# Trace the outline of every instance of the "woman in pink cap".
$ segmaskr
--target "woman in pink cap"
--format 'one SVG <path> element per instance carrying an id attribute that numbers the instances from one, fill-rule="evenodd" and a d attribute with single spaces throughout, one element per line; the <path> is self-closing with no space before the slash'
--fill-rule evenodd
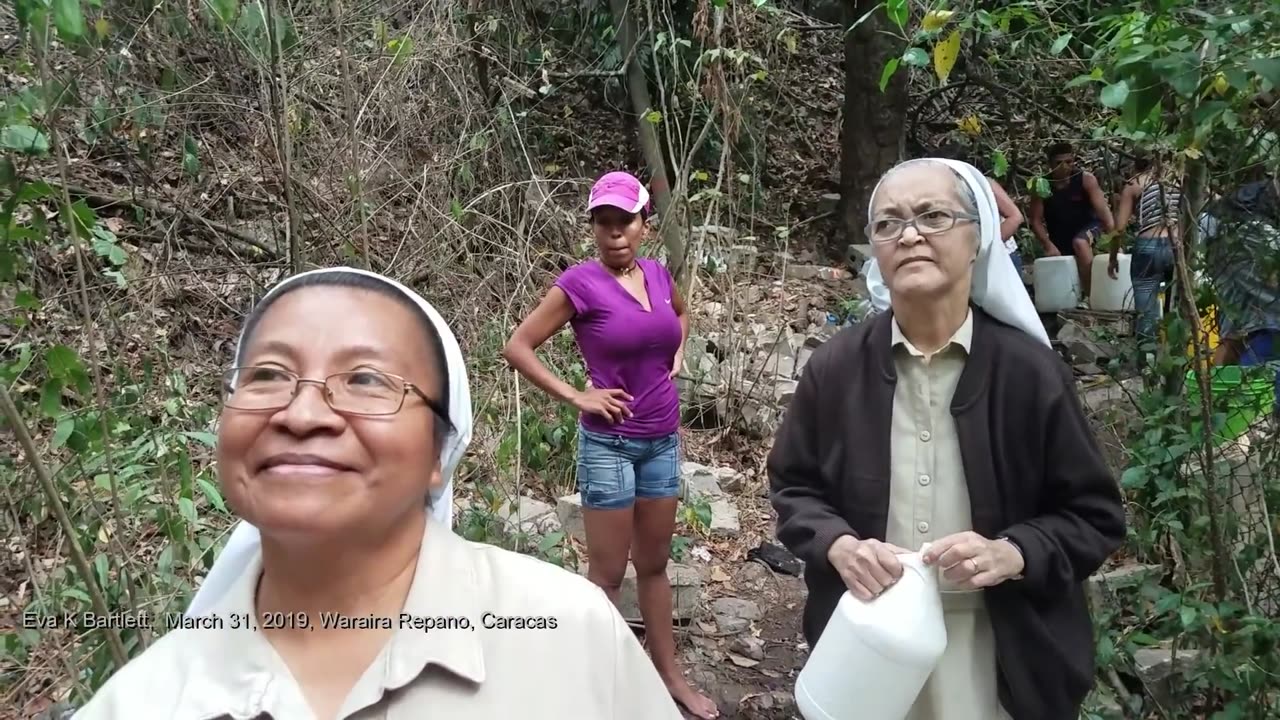
<path id="1" fill-rule="evenodd" d="M 674 699 L 699 718 L 718 718 L 716 704 L 690 687 L 676 664 L 672 616 L 672 594 L 666 571 L 675 522 L 680 477 L 679 396 L 673 378 L 682 365 L 682 348 L 688 332 L 687 310 L 668 271 L 658 261 L 637 256 L 648 229 L 649 194 L 638 179 L 622 171 L 602 175 L 592 188 L 588 209 L 599 256 L 566 269 L 533 312 L 520 324 L 505 347 L 504 356 L 526 379 L 561 401 L 581 410 L 577 470 L 588 547 L 589 577 L 616 603 L 629 555 L 637 573 L 639 604 L 652 658 Z M 536 349 L 568 322 L 590 373 L 590 387 L 582 392 L 556 376 L 536 357 Z"/>

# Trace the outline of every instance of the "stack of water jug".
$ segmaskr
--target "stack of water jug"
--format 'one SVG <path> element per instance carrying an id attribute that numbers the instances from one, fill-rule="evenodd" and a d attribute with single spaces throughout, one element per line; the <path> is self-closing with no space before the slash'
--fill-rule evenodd
<path id="1" fill-rule="evenodd" d="M 1083 299 L 1076 258 L 1072 256 L 1039 257 L 1033 264 L 1033 286 L 1035 306 L 1038 312 L 1047 314 L 1076 309 Z M 1116 278 L 1112 279 L 1108 273 L 1109 255 L 1101 254 L 1095 257 L 1092 264 L 1089 309 L 1097 311 L 1130 312 L 1134 311 L 1134 301 L 1130 276 L 1131 255 L 1118 254 Z"/>

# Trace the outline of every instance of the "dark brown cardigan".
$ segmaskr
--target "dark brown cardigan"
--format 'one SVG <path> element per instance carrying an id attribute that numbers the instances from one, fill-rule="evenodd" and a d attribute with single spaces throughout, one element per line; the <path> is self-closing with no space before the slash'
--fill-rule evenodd
<path id="1" fill-rule="evenodd" d="M 1075 720 L 1095 677 L 1093 629 L 1082 585 L 1125 538 L 1125 513 L 1120 491 L 1088 426 L 1068 367 L 1050 348 L 975 308 L 972 349 L 951 402 L 970 496 L 974 531 L 989 538 L 1008 536 L 1024 551 L 1024 577 L 985 590 L 996 639 L 1000 701 L 1015 720 Z M 841 534 L 884 541 L 890 495 L 890 426 L 896 375 L 892 356 L 890 312 L 840 332 L 815 352 L 805 368 L 768 459 L 772 504 L 778 513 L 778 539 L 806 563 L 805 579 L 809 592 L 803 619 L 805 638 L 814 646 L 846 587 L 825 556 L 830 546 Z"/>

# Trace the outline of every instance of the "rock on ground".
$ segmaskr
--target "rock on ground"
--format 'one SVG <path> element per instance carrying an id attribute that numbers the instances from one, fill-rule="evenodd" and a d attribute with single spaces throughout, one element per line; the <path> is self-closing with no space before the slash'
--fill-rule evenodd
<path id="1" fill-rule="evenodd" d="M 1134 651 L 1133 657 L 1135 672 L 1150 696 L 1163 707 L 1170 708 L 1174 706 L 1174 686 L 1191 665 L 1198 661 L 1201 651 L 1193 648 L 1181 648 L 1174 654 L 1172 641 L 1166 641 L 1155 646 Z"/>
<path id="2" fill-rule="evenodd" d="M 666 574 L 672 588 L 672 616 L 674 620 L 683 621 L 693 619 L 702 612 L 703 604 L 701 595 L 703 587 L 702 573 L 697 568 L 687 565 L 675 563 L 668 563 Z M 620 614 L 629 622 L 638 623 L 643 621 L 639 608 L 638 595 L 638 581 L 636 568 L 629 562 L 620 588 L 618 605 Z M 584 562 L 579 565 L 578 572 L 585 576 L 589 570 L 589 563 Z"/>
<path id="3" fill-rule="evenodd" d="M 754 601 L 735 597 L 721 597 L 711 602 L 711 610 L 716 615 L 740 618 L 749 621 L 761 619 L 761 612 L 759 606 Z"/>
<path id="4" fill-rule="evenodd" d="M 751 284 L 743 285 L 730 296 L 699 309 L 699 315 L 711 317 L 718 330 L 693 333 L 687 341 L 679 383 L 686 421 L 697 426 L 722 426 L 728 424 L 754 435 L 771 436 L 794 393 L 797 380 L 814 349 L 838 332 L 848 318 L 860 319 L 867 306 L 865 285 L 844 268 L 823 266 L 797 260 L 784 253 L 775 258 L 784 265 L 788 283 L 769 288 Z M 781 317 L 765 311 L 773 303 L 781 303 Z M 768 314 L 771 322 L 761 321 Z"/>
<path id="5" fill-rule="evenodd" d="M 722 485 L 743 486 L 742 474 L 730 468 L 711 468 L 692 462 L 684 462 L 681 469 L 681 498 L 686 502 L 694 502 L 700 499 L 707 502 L 711 511 L 709 530 L 712 535 L 735 536 L 740 532 L 740 523 L 738 510 L 732 498 L 726 492 Z"/>
<path id="6" fill-rule="evenodd" d="M 530 497 L 520 496 L 514 504 L 509 500 L 503 502 L 496 514 L 502 521 L 507 532 L 521 532 L 533 534 L 547 534 L 560 530 L 562 524 L 556 513 L 556 509 L 550 505 Z"/>
<path id="7" fill-rule="evenodd" d="M 1158 565 L 1144 565 L 1140 564 L 1125 566 L 1091 576 L 1088 581 L 1099 590 L 1111 592 L 1136 587 L 1151 578 L 1159 578 L 1164 569 Z"/>
<path id="8" fill-rule="evenodd" d="M 567 537 L 571 537 L 584 545 L 586 541 L 585 529 L 580 494 L 574 493 L 557 498 L 556 513 L 563 531 Z"/>

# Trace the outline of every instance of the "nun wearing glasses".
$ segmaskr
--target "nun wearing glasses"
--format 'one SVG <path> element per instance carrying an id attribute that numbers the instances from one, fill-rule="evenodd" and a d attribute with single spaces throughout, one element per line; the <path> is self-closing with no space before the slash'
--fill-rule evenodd
<path id="1" fill-rule="evenodd" d="M 867 273 L 874 303 L 883 311 L 827 341 L 809 360 L 767 461 L 779 540 L 806 562 L 804 632 L 813 647 L 846 589 L 864 601 L 880 595 L 902 576 L 898 555 L 929 545 L 923 559 L 939 573 L 948 641 L 946 650 L 905 720 L 1075 720 L 1094 681 L 1093 630 L 1083 585 L 1125 537 L 1125 514 L 1119 490 L 1085 418 L 1069 369 L 1056 355 L 1000 239 L 998 210 L 990 185 L 978 170 L 966 163 L 936 158 L 903 162 L 884 175 L 872 194 L 866 231 L 875 251 Z"/>
<path id="2" fill-rule="evenodd" d="M 183 627 L 172 630 L 115 674 L 75 717 L 81 720 L 158 718 L 417 720 L 421 718 L 680 718 L 679 712 L 640 644 L 603 592 L 584 578 L 534 558 L 462 539 L 450 530 L 452 476 L 470 439 L 472 415 L 466 369 L 454 335 L 429 302 L 393 280 L 365 271 L 337 268 L 295 275 L 276 286 L 252 311 L 241 334 L 234 367 L 226 371 L 216 450 L 217 474 L 225 497 L 242 519 L 190 606 Z"/>

